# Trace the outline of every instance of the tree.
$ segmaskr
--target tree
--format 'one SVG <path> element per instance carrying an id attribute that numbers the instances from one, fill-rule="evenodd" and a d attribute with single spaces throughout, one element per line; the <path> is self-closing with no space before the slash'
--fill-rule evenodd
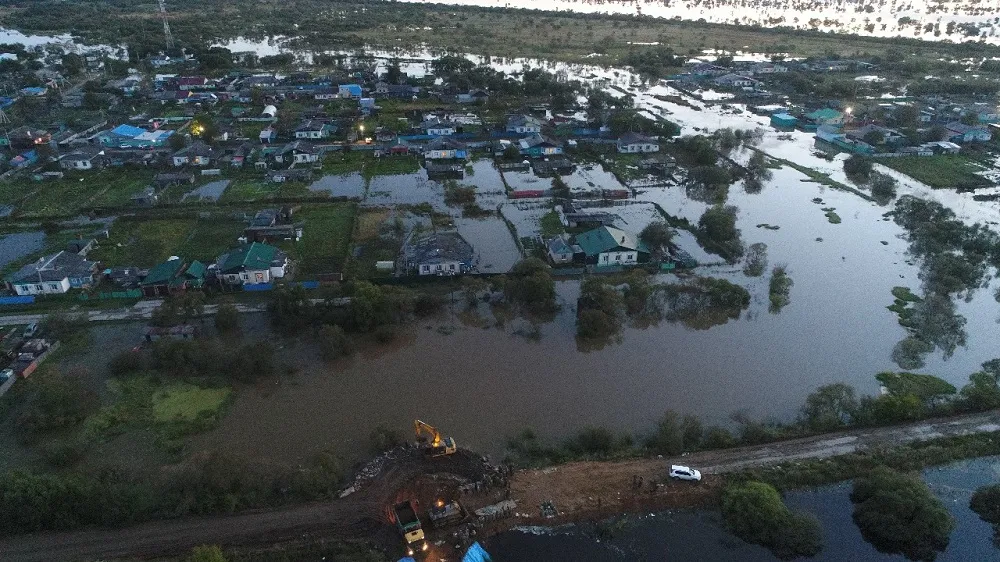
<path id="1" fill-rule="evenodd" d="M 865 539 L 881 552 L 889 554 L 902 554 L 912 560 L 931 561 L 948 546 L 950 535 L 955 525 L 953 518 L 942 503 L 918 477 L 901 474 L 879 465 L 866 476 L 855 480 L 854 487 L 850 497 L 854 507 L 853 518 Z"/>
<path id="2" fill-rule="evenodd" d="M 970 500 L 970 508 L 979 515 L 981 519 L 993 525 L 994 531 L 994 544 L 1000 549 L 1000 484 L 995 484 L 981 487 L 977 489 Z"/>
<path id="3" fill-rule="evenodd" d="M 551 268 L 544 262 L 537 258 L 528 258 L 519 262 L 513 267 L 505 284 L 504 290 L 507 297 L 510 301 L 523 307 L 530 312 L 539 313 L 553 312 L 557 308 L 555 301 L 555 284 L 551 274 Z"/>
<path id="4" fill-rule="evenodd" d="M 768 264 L 767 253 L 767 245 L 763 243 L 754 243 L 749 246 L 747 253 L 743 270 L 744 274 L 750 277 L 760 277 L 766 269 Z"/>
<path id="5" fill-rule="evenodd" d="M 383 425 L 378 425 L 371 433 L 369 437 L 372 447 L 374 453 L 378 454 L 401 445 L 405 442 L 404 438 L 396 431 Z"/>
<path id="6" fill-rule="evenodd" d="M 227 559 L 224 555 L 220 547 L 216 545 L 204 545 L 193 548 L 188 562 L 227 562 Z"/>
<path id="7" fill-rule="evenodd" d="M 100 95 L 94 92 L 85 92 L 82 101 L 82 107 L 87 110 L 94 111 L 100 110 L 102 106 L 102 99 Z"/>
<path id="8" fill-rule="evenodd" d="M 698 230 L 699 238 L 707 242 L 711 249 L 720 253 L 731 260 L 738 259 L 744 251 L 739 231 L 736 227 L 736 219 L 737 211 L 736 207 L 717 205 L 706 210 L 700 218 Z"/>
<path id="9" fill-rule="evenodd" d="M 964 407 L 970 410 L 979 411 L 1000 408 L 1000 367 L 1000 360 L 995 359 L 982 364 L 983 369 L 970 375 L 968 384 L 961 389 L 960 395 Z"/>
<path id="10" fill-rule="evenodd" d="M 100 405 L 96 394 L 86 388 L 81 380 L 86 376 L 85 371 L 71 370 L 65 373 L 55 369 L 51 369 L 41 373 L 36 373 L 29 388 L 30 394 L 25 407 L 17 421 L 19 428 L 31 433 L 72 426 L 82 421 Z"/>
<path id="11" fill-rule="evenodd" d="M 778 491 L 771 485 L 761 482 L 751 481 L 729 486 L 724 491 L 722 497 L 722 510 L 726 525 L 731 532 L 745 541 L 767 547 L 779 559 L 786 560 L 798 557 L 811 557 L 819 553 L 822 548 L 822 540 L 819 523 L 814 517 L 791 512 L 784 504 Z"/>
<path id="12" fill-rule="evenodd" d="M 802 410 L 803 421 L 812 431 L 828 431 L 849 424 L 858 405 L 854 389 L 842 382 L 822 386 L 808 396 Z"/>
<path id="13" fill-rule="evenodd" d="M 171 149 L 175 151 L 179 150 L 186 146 L 186 139 L 184 135 L 177 133 L 168 136 L 168 143 Z"/>
<path id="14" fill-rule="evenodd" d="M 511 161 L 517 160 L 521 158 L 520 152 L 517 146 L 512 143 L 503 150 L 503 156 L 506 160 Z"/>
<path id="15" fill-rule="evenodd" d="M 239 329 L 239 314 L 234 304 L 227 301 L 219 305 L 216 312 L 214 320 L 215 326 L 219 334 L 230 335 L 238 333 Z"/>
<path id="16" fill-rule="evenodd" d="M 869 179 L 873 169 L 871 161 L 860 155 L 854 154 L 845 160 L 843 165 L 846 175 L 854 181 L 865 182 Z"/>
<path id="17" fill-rule="evenodd" d="M 646 445 L 653 453 L 668 455 L 677 455 L 684 452 L 684 436 L 678 416 L 675 412 L 668 410 L 661 418 L 658 424 L 656 432 L 647 440 Z"/>
<path id="18" fill-rule="evenodd" d="M 892 177 L 882 173 L 876 172 L 871 172 L 870 187 L 873 198 L 880 204 L 886 204 L 892 200 L 896 195 L 897 181 Z"/>
<path id="19" fill-rule="evenodd" d="M 621 328 L 624 305 L 624 299 L 620 292 L 600 278 L 588 275 L 582 282 L 578 308 L 577 329 L 577 336 L 586 339 L 599 339 L 608 338 L 617 334 Z"/>
<path id="20" fill-rule="evenodd" d="M 82 56 L 74 53 L 65 53 L 61 59 L 61 64 L 67 76 L 74 77 L 83 73 L 86 67 L 86 61 Z"/>
<path id="21" fill-rule="evenodd" d="M 671 229 L 665 221 L 656 221 L 649 224 L 640 232 L 639 237 L 650 249 L 654 253 L 661 252 L 667 248 L 673 236 Z"/>
<path id="22" fill-rule="evenodd" d="M 871 130 L 863 136 L 863 140 L 867 143 L 871 145 L 876 146 L 881 145 L 885 143 L 885 136 L 883 132 L 879 130 Z"/>

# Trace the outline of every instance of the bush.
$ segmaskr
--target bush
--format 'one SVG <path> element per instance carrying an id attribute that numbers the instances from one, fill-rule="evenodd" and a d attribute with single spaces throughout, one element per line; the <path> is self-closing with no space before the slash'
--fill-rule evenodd
<path id="1" fill-rule="evenodd" d="M 396 431 L 383 425 L 378 425 L 371 433 L 369 437 L 373 452 L 380 453 L 398 446 L 405 442 L 402 436 Z"/>
<path id="2" fill-rule="evenodd" d="M 732 261 L 737 259 L 743 255 L 744 249 L 740 237 L 741 233 L 736 227 L 736 220 L 737 208 L 732 206 L 714 206 L 705 211 L 699 220 L 698 235 L 707 245 L 707 249 L 715 252 Z"/>
<path id="3" fill-rule="evenodd" d="M 736 440 L 732 433 L 724 428 L 716 426 L 711 426 L 705 432 L 704 440 L 702 444 L 704 449 L 722 449 L 732 447 L 736 445 Z"/>
<path id="4" fill-rule="evenodd" d="M 18 425 L 22 430 L 32 433 L 68 427 L 79 423 L 99 407 L 99 400 L 95 393 L 86 389 L 80 379 L 85 374 L 80 371 L 64 373 L 54 369 L 37 374 L 30 381 L 30 394 L 23 411 L 18 419 Z"/>
<path id="5" fill-rule="evenodd" d="M 843 383 L 836 383 L 822 386 L 808 396 L 802 410 L 803 423 L 810 429 L 814 431 L 830 431 L 843 426 L 851 422 L 858 407 L 858 402 L 853 388 Z"/>
<path id="6" fill-rule="evenodd" d="M 528 258 L 517 263 L 511 271 L 504 285 L 505 295 L 513 303 L 521 306 L 530 312 L 537 313 L 550 313 L 556 310 L 555 293 L 555 284 L 551 274 L 551 268 L 544 262 L 537 258 Z"/>
<path id="7" fill-rule="evenodd" d="M 925 483 L 916 477 L 905 475 L 884 467 L 877 467 L 870 474 L 855 481 L 850 500 L 855 504 L 853 518 L 865 539 L 881 552 L 889 554 L 902 554 L 912 560 L 932 560 L 948 546 L 950 535 L 956 523 L 940 500 L 933 495 Z"/>
<path id="8" fill-rule="evenodd" d="M 784 504 L 778 491 L 768 484 L 752 481 L 730 486 L 722 493 L 722 512 L 728 529 L 734 534 L 747 542 L 760 545 L 770 549 L 777 558 L 786 560 L 802 556 L 811 557 L 819 553 L 822 548 L 822 539 L 818 521 L 811 517 L 791 512 Z"/>
<path id="9" fill-rule="evenodd" d="M 109 362 L 108 368 L 111 376 L 118 377 L 141 372 L 148 367 L 146 356 L 142 353 L 138 351 L 127 350 L 119 353 L 112 358 Z"/>
<path id="10" fill-rule="evenodd" d="M 335 326 L 325 325 L 320 328 L 318 335 L 318 342 L 321 357 L 327 361 L 333 361 L 342 357 L 352 355 L 355 350 L 354 342 L 344 331 L 340 326 Z"/>
<path id="11" fill-rule="evenodd" d="M 602 279 L 595 277 L 587 277 L 582 282 L 578 308 L 577 335 L 582 338 L 589 339 L 596 339 L 607 338 L 617 334 L 621 328 L 624 303 L 622 295 Z"/>
<path id="12" fill-rule="evenodd" d="M 230 302 L 224 302 L 218 306 L 214 321 L 215 326 L 219 334 L 227 335 L 236 334 L 239 330 L 239 314 L 234 304 Z"/>
<path id="13" fill-rule="evenodd" d="M 227 560 L 219 546 L 213 545 L 204 545 L 193 548 L 190 557 L 188 558 L 188 562 L 227 562 Z"/>

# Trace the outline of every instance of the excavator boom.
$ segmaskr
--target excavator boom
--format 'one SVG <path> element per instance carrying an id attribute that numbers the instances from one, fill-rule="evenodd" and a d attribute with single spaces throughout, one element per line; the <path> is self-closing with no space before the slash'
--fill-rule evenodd
<path id="1" fill-rule="evenodd" d="M 430 436 L 429 453 L 434 456 L 450 455 L 457 451 L 457 446 L 453 438 L 443 438 L 438 430 L 434 427 L 420 420 L 415 420 L 414 425 L 415 433 L 418 440 L 422 439 L 421 434 L 426 434 Z"/>

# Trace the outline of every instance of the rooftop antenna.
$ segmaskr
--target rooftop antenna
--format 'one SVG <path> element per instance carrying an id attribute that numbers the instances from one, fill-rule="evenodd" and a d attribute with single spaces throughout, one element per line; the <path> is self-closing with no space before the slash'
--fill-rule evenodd
<path id="1" fill-rule="evenodd" d="M 173 38 L 170 29 L 167 17 L 167 12 L 165 0 L 158 0 L 158 3 L 163 25 L 167 49 L 172 49 L 174 46 Z"/>

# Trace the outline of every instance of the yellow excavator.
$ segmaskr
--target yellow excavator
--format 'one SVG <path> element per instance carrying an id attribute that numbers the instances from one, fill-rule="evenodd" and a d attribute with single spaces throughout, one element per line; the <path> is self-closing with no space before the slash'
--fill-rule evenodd
<path id="1" fill-rule="evenodd" d="M 417 440 L 423 443 L 427 443 L 427 438 L 421 436 L 424 433 L 430 436 L 427 452 L 428 456 L 436 457 L 454 454 L 457 450 L 457 446 L 453 438 L 449 437 L 443 438 L 438 430 L 434 427 L 420 420 L 414 420 L 414 427 Z"/>

